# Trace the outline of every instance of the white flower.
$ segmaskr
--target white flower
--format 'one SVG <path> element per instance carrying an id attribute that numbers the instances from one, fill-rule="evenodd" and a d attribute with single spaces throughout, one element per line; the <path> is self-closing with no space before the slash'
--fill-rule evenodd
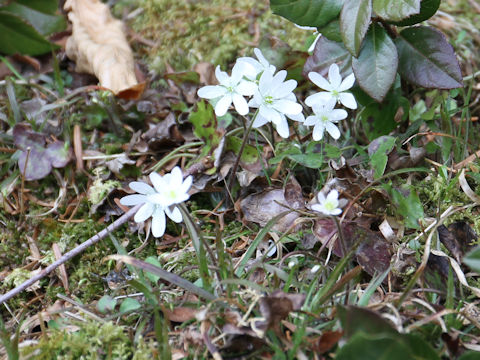
<path id="1" fill-rule="evenodd" d="M 326 103 L 319 103 L 314 105 L 312 109 L 313 109 L 314 115 L 308 116 L 305 121 L 303 125 L 310 126 L 314 126 L 312 137 L 316 141 L 320 141 L 323 137 L 325 129 L 336 141 L 340 136 L 340 132 L 338 128 L 334 123 L 335 123 L 346 118 L 348 114 L 345 110 L 341 109 L 334 109 L 336 103 L 336 99 L 331 99 Z"/>
<path id="2" fill-rule="evenodd" d="M 294 80 L 290 80 L 284 81 L 287 74 L 286 70 L 281 70 L 276 75 L 272 75 L 269 71 L 264 71 L 260 78 L 258 88 L 249 103 L 252 108 L 258 108 L 258 113 L 253 123 L 253 127 L 257 128 L 269 122 L 274 124 L 279 135 L 284 138 L 288 138 L 289 134 L 288 122 L 285 116 L 297 121 L 304 121 L 304 117 L 302 113 L 302 106 L 296 102 L 296 97 L 292 92 L 298 83 Z"/>
<path id="3" fill-rule="evenodd" d="M 346 107 L 352 109 L 357 109 L 357 104 L 353 94 L 345 91 L 351 88 L 355 82 L 355 78 L 353 73 L 347 76 L 343 81 L 337 64 L 332 64 L 329 69 L 328 82 L 321 74 L 314 72 L 310 72 L 308 75 L 309 79 L 320 88 L 327 91 L 314 94 L 307 97 L 305 101 L 306 104 L 311 107 L 317 103 L 326 102 L 332 98 L 339 102 Z"/>
<path id="4" fill-rule="evenodd" d="M 320 271 L 321 266 L 317 264 L 313 266 L 310 271 L 313 275 L 314 274 L 318 272 L 319 269 Z"/>
<path id="5" fill-rule="evenodd" d="M 244 115 L 248 114 L 249 110 L 247 102 L 243 96 L 252 96 L 256 88 L 255 84 L 249 81 L 244 81 L 245 72 L 250 68 L 246 64 L 237 62 L 233 67 L 231 76 L 220 70 L 220 66 L 217 66 L 215 73 L 220 85 L 211 85 L 202 87 L 198 91 L 198 96 L 207 99 L 218 99 L 215 106 L 215 114 L 218 116 L 224 116 L 232 103 L 232 101 L 236 110 L 240 115 Z"/>
<path id="6" fill-rule="evenodd" d="M 263 55 L 259 48 L 255 48 L 254 53 L 258 60 L 251 57 L 242 57 L 237 59 L 237 62 L 243 63 L 247 65 L 244 70 L 244 75 L 248 80 L 252 81 L 256 81 L 258 75 L 266 71 L 270 72 L 273 76 L 276 70 L 276 66 L 270 64 Z"/>
<path id="7" fill-rule="evenodd" d="M 343 211 L 339 208 L 338 191 L 336 190 L 331 190 L 328 194 L 326 198 L 320 191 L 317 197 L 319 203 L 311 205 L 312 210 L 323 213 L 325 215 L 339 215 Z"/>
<path id="8" fill-rule="evenodd" d="M 189 199 L 188 191 L 193 182 L 192 175 L 183 180 L 183 176 L 179 167 L 175 167 L 170 174 L 167 174 L 162 177 L 157 172 L 152 172 L 149 176 L 152 183 L 153 187 L 143 182 L 132 182 L 129 184 L 130 188 L 140 194 L 129 195 L 124 197 L 120 200 L 121 205 L 131 206 L 143 204 L 134 216 L 134 222 L 143 222 L 152 216 L 152 233 L 155 237 L 159 237 L 164 234 L 166 226 L 166 221 L 165 214 L 172 220 L 178 223 L 183 220 L 180 210 L 175 205 Z"/>

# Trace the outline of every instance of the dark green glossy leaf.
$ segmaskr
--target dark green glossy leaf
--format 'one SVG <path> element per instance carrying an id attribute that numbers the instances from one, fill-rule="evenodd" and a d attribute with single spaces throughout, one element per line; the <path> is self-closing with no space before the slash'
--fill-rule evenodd
<path id="1" fill-rule="evenodd" d="M 422 0 L 420 5 L 421 5 L 419 14 L 413 15 L 401 21 L 395 22 L 391 22 L 398 26 L 409 26 L 417 24 L 422 22 L 432 17 L 437 11 L 440 5 L 441 0 Z"/>
<path id="2" fill-rule="evenodd" d="M 460 67 L 453 48 L 448 42 L 442 33 L 430 27 L 418 26 L 403 30 L 395 40 L 399 57 L 399 62 L 398 71 L 403 78 L 416 85 L 428 88 L 450 89 L 464 86 Z"/>
<path id="3" fill-rule="evenodd" d="M 351 73 L 352 56 L 344 46 L 339 42 L 332 41 L 322 36 L 317 42 L 313 54 L 307 58 L 303 71 L 304 76 L 307 76 L 310 71 L 318 72 L 325 77 L 331 64 L 336 63 L 339 67 L 343 78 Z"/>
<path id="4" fill-rule="evenodd" d="M 61 16 L 52 15 L 46 14 L 44 12 L 33 9 L 31 7 L 14 2 L 7 6 L 2 8 L 2 12 L 3 11 L 9 12 L 17 15 L 25 20 L 35 28 L 40 34 L 45 35 L 49 35 L 56 32 L 59 32 L 65 29 L 66 25 L 65 19 Z"/>
<path id="5" fill-rule="evenodd" d="M 8 12 L 0 11 L 0 53 L 6 54 L 8 55 L 18 53 L 30 55 L 39 55 L 50 52 L 57 46 L 50 43 L 46 40 L 30 25 L 24 20 L 18 16 Z"/>
<path id="6" fill-rule="evenodd" d="M 353 58 L 352 63 L 354 73 L 360 87 L 375 100 L 380 102 L 384 99 L 395 80 L 398 63 L 398 57 L 395 45 L 384 29 L 380 25 L 376 24 L 369 30 L 358 58 Z"/>
<path id="7" fill-rule="evenodd" d="M 469 352 L 465 353 L 460 357 L 459 356 L 458 360 L 480 360 L 480 353 L 478 352 Z"/>
<path id="8" fill-rule="evenodd" d="M 346 0 L 342 9 L 340 17 L 340 24 L 342 40 L 345 46 L 353 56 L 357 57 L 361 47 L 362 42 L 367 32 L 370 22 L 372 10 L 372 0 Z"/>
<path id="9" fill-rule="evenodd" d="M 274 14 L 282 16 L 291 21 L 299 25 L 308 26 L 320 27 L 324 26 L 338 16 L 341 10 L 344 0 L 270 0 L 270 6 Z"/>
<path id="10" fill-rule="evenodd" d="M 58 10 L 58 0 L 15 0 L 16 3 L 24 5 L 41 12 L 52 15 L 56 13 Z"/>
<path id="11" fill-rule="evenodd" d="M 373 9 L 378 16 L 385 20 L 392 21 L 400 21 L 407 18 L 420 12 L 420 0 L 373 0 Z"/>
<path id="12" fill-rule="evenodd" d="M 321 37 L 325 37 L 330 40 L 336 42 L 343 42 L 340 30 L 340 21 L 337 19 L 330 21 L 327 25 L 323 26 L 325 27 L 318 28 L 318 32 L 323 36 Z"/>
<path id="13" fill-rule="evenodd" d="M 480 247 L 476 247 L 476 248 L 469 252 L 463 259 L 464 264 L 465 264 L 470 267 L 473 271 L 480 273 Z"/>

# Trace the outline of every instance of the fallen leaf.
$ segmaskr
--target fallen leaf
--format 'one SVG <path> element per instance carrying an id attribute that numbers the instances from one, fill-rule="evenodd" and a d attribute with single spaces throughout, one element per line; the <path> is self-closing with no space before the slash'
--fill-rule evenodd
<path id="1" fill-rule="evenodd" d="M 174 322 L 181 323 L 194 319 L 198 311 L 198 310 L 192 308 L 179 306 L 175 308 L 171 310 L 165 308 L 162 310 L 166 318 L 170 321 Z"/>
<path id="2" fill-rule="evenodd" d="M 127 99 L 138 99 L 144 90 L 145 84 L 138 84 L 136 76 L 133 55 L 122 28 L 122 22 L 113 18 L 107 5 L 98 0 L 66 0 L 64 8 L 68 13 L 68 17 L 72 24 L 72 34 L 67 41 L 66 52 L 69 58 L 76 62 L 76 71 L 94 74 L 99 80 L 101 86 L 111 90 L 115 94 Z"/>

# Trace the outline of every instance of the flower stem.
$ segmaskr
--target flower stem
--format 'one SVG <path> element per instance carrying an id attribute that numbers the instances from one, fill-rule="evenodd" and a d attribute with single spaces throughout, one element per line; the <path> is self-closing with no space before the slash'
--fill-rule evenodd
<path id="1" fill-rule="evenodd" d="M 241 146 L 237 155 L 237 157 L 231 172 L 230 177 L 228 184 L 228 189 L 229 193 L 231 193 L 235 179 L 237 170 L 244 150 L 250 133 L 252 128 L 253 128 L 253 124 L 258 114 L 258 110 L 257 110 L 254 115 L 247 127 L 244 133 L 244 137 L 243 137 Z"/>

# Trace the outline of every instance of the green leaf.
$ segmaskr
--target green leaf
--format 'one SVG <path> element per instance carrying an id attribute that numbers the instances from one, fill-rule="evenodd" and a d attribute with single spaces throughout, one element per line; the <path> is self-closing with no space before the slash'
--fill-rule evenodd
<path id="1" fill-rule="evenodd" d="M 349 338 L 360 332 L 374 335 L 377 334 L 385 334 L 398 335 L 398 333 L 389 322 L 374 311 L 366 308 L 354 306 L 347 306 L 337 305 L 337 313 L 346 337 Z"/>
<path id="2" fill-rule="evenodd" d="M 478 272 L 480 273 L 480 247 L 476 247 L 476 248 L 469 252 L 463 259 L 464 264 L 465 264 L 470 267 L 473 271 Z"/>
<path id="3" fill-rule="evenodd" d="M 313 54 L 307 58 L 303 71 L 304 76 L 307 76 L 309 72 L 314 71 L 326 76 L 327 73 L 331 64 L 335 63 L 339 66 L 342 77 L 345 77 L 351 73 L 352 57 L 348 50 L 343 45 L 341 42 L 332 41 L 323 36 L 317 41 Z"/>
<path id="4" fill-rule="evenodd" d="M 30 25 L 24 20 L 18 16 L 8 12 L 0 11 L 0 39 L 0 53 L 9 55 L 18 53 L 35 56 L 50 52 L 59 46 L 50 43 L 46 40 Z"/>
<path id="5" fill-rule="evenodd" d="M 423 218 L 424 216 L 423 208 L 419 198 L 413 187 L 408 185 L 405 185 L 398 189 L 392 187 L 391 184 L 384 184 L 383 186 L 390 196 L 395 210 L 399 214 L 404 218 L 405 227 L 410 228 L 418 229 L 420 228 L 418 220 Z"/>
<path id="6" fill-rule="evenodd" d="M 399 64 L 398 71 L 404 79 L 415 85 L 429 88 L 450 89 L 464 86 L 460 67 L 453 48 L 448 42 L 442 33 L 430 27 L 418 26 L 403 30 L 395 40 L 399 57 Z"/>
<path id="7" fill-rule="evenodd" d="M 40 34 L 45 35 L 49 35 L 56 32 L 59 32 L 65 29 L 66 25 L 65 19 L 61 16 L 51 15 L 44 13 L 44 12 L 33 9 L 29 6 L 20 4 L 15 2 L 11 2 L 8 6 L 2 8 L 2 11 L 6 11 L 19 16 L 25 20 L 35 28 Z"/>
<path id="8" fill-rule="evenodd" d="M 440 360 L 440 357 L 435 351 L 430 344 L 423 339 L 417 335 L 409 333 L 411 334 L 401 334 L 401 340 L 408 346 L 410 350 L 413 354 L 415 360 Z"/>
<path id="9" fill-rule="evenodd" d="M 480 353 L 478 352 L 468 352 L 463 354 L 457 359 L 459 360 L 480 360 Z"/>
<path id="10" fill-rule="evenodd" d="M 334 19 L 326 25 L 322 27 L 317 29 L 320 34 L 322 34 L 322 37 L 326 37 L 328 39 L 332 41 L 339 42 L 343 42 L 340 30 L 340 23 L 339 19 Z"/>
<path id="11" fill-rule="evenodd" d="M 160 263 L 157 258 L 153 256 L 150 256 L 145 259 L 145 261 L 146 263 L 151 264 L 160 268 L 162 267 Z M 156 284 L 160 278 L 160 276 L 154 274 L 149 272 L 146 272 L 145 275 L 152 283 Z"/>
<path id="12" fill-rule="evenodd" d="M 389 136 L 383 136 L 376 139 L 369 144 L 368 150 L 370 157 L 370 163 L 374 171 L 374 178 L 377 179 L 383 175 L 387 164 L 388 159 L 388 155 L 394 147 L 396 138 Z"/>
<path id="13" fill-rule="evenodd" d="M 52 15 L 56 13 L 58 9 L 58 0 L 16 0 L 15 2 L 29 7 L 35 10 L 48 14 Z"/>
<path id="14" fill-rule="evenodd" d="M 246 144 L 241 157 L 241 161 L 245 164 L 253 164 L 259 161 L 259 157 L 257 149 L 253 145 Z M 237 155 L 240 150 L 242 141 L 243 140 L 237 137 L 231 136 L 226 139 L 226 150 L 232 151 Z"/>
<path id="15" fill-rule="evenodd" d="M 113 311 L 117 303 L 117 300 L 108 295 L 104 295 L 98 301 L 96 306 L 99 311 L 104 314 L 108 312 Z"/>
<path id="16" fill-rule="evenodd" d="M 354 73 L 360 87 L 371 97 L 380 103 L 384 99 L 395 80 L 398 63 L 398 57 L 395 45 L 384 29 L 379 24 L 374 24 L 368 32 L 358 58 L 353 58 L 352 63 Z"/>
<path id="17" fill-rule="evenodd" d="M 400 21 L 407 18 L 420 12 L 420 0 L 373 0 L 373 9 L 378 16 L 385 20 L 390 21 Z"/>
<path id="18" fill-rule="evenodd" d="M 409 26 L 417 24 L 422 22 L 432 17 L 437 11 L 440 5 L 441 0 L 422 0 L 420 4 L 420 13 L 409 17 L 401 21 L 395 22 L 391 22 L 395 25 L 400 26 Z"/>
<path id="19" fill-rule="evenodd" d="M 370 335 L 362 332 L 358 332 L 338 351 L 335 360 L 370 360 L 374 359 L 379 360 L 413 360 L 414 358 L 407 346 L 398 340 L 398 336 L 387 334 Z"/>
<path id="20" fill-rule="evenodd" d="M 141 304 L 135 299 L 131 298 L 125 298 L 121 304 L 119 309 L 121 313 L 133 311 L 138 309 L 141 308 Z"/>
<path id="21" fill-rule="evenodd" d="M 340 17 L 340 26 L 342 39 L 344 44 L 347 49 L 353 56 L 358 57 L 362 42 L 367 32 L 370 22 L 372 10 L 372 0 L 346 0 L 342 9 Z"/>
<path id="22" fill-rule="evenodd" d="M 270 0 L 270 6 L 274 14 L 282 16 L 291 21 L 299 25 L 307 26 L 320 27 L 324 26 L 338 16 L 345 0 Z"/>

